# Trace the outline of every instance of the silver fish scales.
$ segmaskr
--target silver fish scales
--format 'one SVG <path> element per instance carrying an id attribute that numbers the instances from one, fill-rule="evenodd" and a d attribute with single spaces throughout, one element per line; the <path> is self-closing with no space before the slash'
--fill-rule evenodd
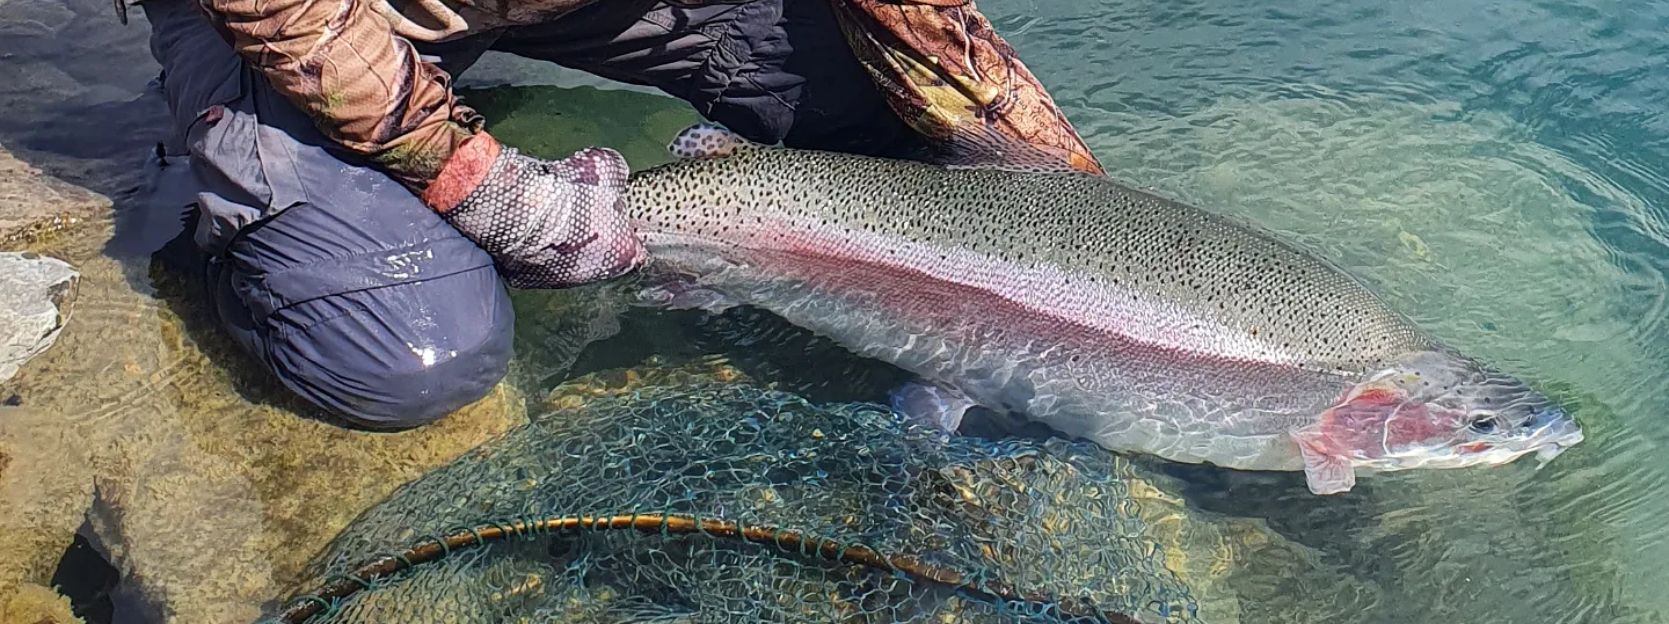
<path id="1" fill-rule="evenodd" d="M 746 145 L 719 128 L 695 127 L 683 134 L 673 148 L 689 158 L 635 175 L 625 205 L 655 259 L 654 272 L 679 278 L 653 293 L 668 305 L 716 308 L 743 303 L 764 308 L 864 355 L 890 362 L 923 378 L 914 404 L 952 428 L 969 404 L 1020 415 L 1113 449 L 1248 470 L 1303 470 L 1319 494 L 1349 490 L 1356 472 L 1503 463 L 1534 451 L 1547 460 L 1582 438 L 1575 421 L 1528 385 L 1444 347 L 1384 303 L 1358 280 L 1317 256 L 1254 226 L 1087 174 L 967 168 Z"/>

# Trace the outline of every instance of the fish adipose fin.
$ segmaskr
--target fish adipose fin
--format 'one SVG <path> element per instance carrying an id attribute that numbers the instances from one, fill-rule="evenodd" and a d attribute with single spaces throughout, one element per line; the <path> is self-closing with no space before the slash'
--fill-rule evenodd
<path id="1" fill-rule="evenodd" d="M 1348 457 L 1326 450 L 1326 437 L 1318 428 L 1310 427 L 1292 433 L 1293 438 L 1298 445 L 1304 462 L 1304 469 L 1307 485 L 1312 493 L 1322 495 L 1342 493 L 1351 490 L 1356 483 L 1353 464 Z"/>
<path id="2" fill-rule="evenodd" d="M 891 393 L 891 403 L 894 411 L 919 423 L 952 433 L 959 428 L 967 411 L 977 406 L 976 402 L 959 391 L 940 386 L 917 382 L 910 382 L 896 389 Z"/>
<path id="3" fill-rule="evenodd" d="M 728 157 L 741 150 L 762 147 L 761 144 L 750 141 L 727 129 L 712 123 L 700 123 L 682 130 L 667 147 L 674 156 L 687 159 L 714 159 Z"/>

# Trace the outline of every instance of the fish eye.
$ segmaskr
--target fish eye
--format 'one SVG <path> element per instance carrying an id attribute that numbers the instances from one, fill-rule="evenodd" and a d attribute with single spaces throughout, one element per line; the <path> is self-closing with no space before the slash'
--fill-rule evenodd
<path id="1" fill-rule="evenodd" d="M 1498 426 L 1496 415 L 1491 413 L 1484 413 L 1476 415 L 1469 425 L 1470 429 L 1478 433 L 1487 434 L 1495 432 Z"/>

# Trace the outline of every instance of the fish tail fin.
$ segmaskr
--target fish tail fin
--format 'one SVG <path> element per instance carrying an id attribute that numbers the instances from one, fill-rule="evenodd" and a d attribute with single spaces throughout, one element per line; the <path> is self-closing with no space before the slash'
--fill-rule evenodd
<path id="1" fill-rule="evenodd" d="M 674 156 L 687 159 L 712 159 L 729 157 L 741 150 L 760 147 L 760 144 L 750 141 L 736 133 L 716 124 L 705 122 L 690 126 L 679 133 L 668 145 L 668 149 Z"/>

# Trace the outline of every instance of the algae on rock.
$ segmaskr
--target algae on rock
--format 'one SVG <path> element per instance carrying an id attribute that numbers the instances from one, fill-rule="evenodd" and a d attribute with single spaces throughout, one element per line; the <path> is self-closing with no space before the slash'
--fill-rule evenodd
<path id="1" fill-rule="evenodd" d="M 75 615 L 72 610 L 70 600 L 50 588 L 33 584 L 25 584 L 6 591 L 0 591 L 0 623 L 14 624 L 84 624 L 83 620 Z"/>
<path id="2" fill-rule="evenodd" d="M 14 157 L 4 146 L 0 146 L 0 249 L 16 249 L 34 242 L 42 241 L 83 224 L 107 212 L 111 205 L 111 201 L 101 195 L 60 180 Z"/>
<path id="3" fill-rule="evenodd" d="M 70 429 L 61 427 L 64 416 L 30 408 L 0 407 L 0 533 L 7 537 L 0 541 L 0 597 L 29 585 L 44 585 L 49 583 L 58 560 L 72 541 L 93 496 L 92 470 L 88 445 Z"/>

